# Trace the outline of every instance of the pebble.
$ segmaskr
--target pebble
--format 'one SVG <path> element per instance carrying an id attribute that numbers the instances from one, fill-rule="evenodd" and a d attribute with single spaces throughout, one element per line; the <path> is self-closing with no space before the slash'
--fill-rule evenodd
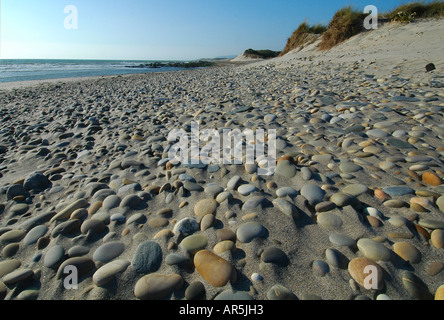
<path id="1" fill-rule="evenodd" d="M 206 292 L 205 287 L 200 281 L 195 281 L 189 285 L 185 291 L 185 299 L 188 300 L 202 300 L 204 297 Z"/>
<path id="2" fill-rule="evenodd" d="M 289 217 L 297 219 L 298 218 L 298 214 L 296 206 L 293 205 L 293 204 L 286 200 L 281 198 L 276 198 L 278 199 L 273 200 L 273 205 L 276 207 L 283 213 Z"/>
<path id="3" fill-rule="evenodd" d="M 415 298 L 421 300 L 429 300 L 431 299 L 431 295 L 427 287 L 423 281 L 416 275 L 413 273 L 409 271 L 404 271 L 402 274 L 402 282 L 404 286 L 413 298 Z"/>
<path id="4" fill-rule="evenodd" d="M 319 186 L 311 184 L 308 184 L 301 188 L 301 195 L 305 197 L 312 207 L 319 203 L 323 201 L 325 196 L 326 192 L 319 187 Z"/>
<path id="5" fill-rule="evenodd" d="M 144 274 L 151 273 L 157 271 L 160 267 L 162 260 L 162 250 L 159 244 L 155 242 L 151 241 L 147 241 L 138 245 L 138 246 L 131 262 L 131 267 L 138 273 Z"/>
<path id="6" fill-rule="evenodd" d="M 333 228 L 338 228 L 342 226 L 343 222 L 341 218 L 337 215 L 329 212 L 322 212 L 317 214 L 317 222 L 322 226 L 328 228 L 332 227 Z"/>
<path id="7" fill-rule="evenodd" d="M 164 299 L 171 295 L 174 291 L 178 290 L 183 287 L 184 282 L 183 278 L 178 274 L 173 273 L 166 275 L 155 273 L 146 275 L 139 279 L 136 284 L 134 290 L 134 294 L 137 299 L 142 300 L 157 300 Z"/>
<path id="8" fill-rule="evenodd" d="M 202 217 L 208 214 L 215 214 L 218 204 L 217 200 L 211 199 L 203 199 L 198 202 L 194 207 L 194 212 L 198 217 Z"/>
<path id="9" fill-rule="evenodd" d="M 98 286 L 103 286 L 113 280 L 117 274 L 125 271 L 130 264 L 130 262 L 126 260 L 114 260 L 104 265 L 97 270 L 93 275 L 92 279 L 94 283 Z"/>
<path id="10" fill-rule="evenodd" d="M 444 230 L 436 229 L 431 233 L 431 241 L 434 247 L 438 248 L 439 249 L 444 248 Z"/>
<path id="11" fill-rule="evenodd" d="M 421 259 L 421 254 L 419 250 L 414 246 L 411 244 L 407 242 L 396 242 L 393 246 L 393 251 L 398 255 L 404 260 L 409 262 L 413 264 L 419 263 Z"/>
<path id="12" fill-rule="evenodd" d="M 194 234 L 189 236 L 188 236 L 181 241 L 180 246 L 182 249 L 192 254 L 194 254 L 200 250 L 205 248 L 208 244 L 208 240 L 206 236 L 202 234 Z"/>
<path id="13" fill-rule="evenodd" d="M 236 232 L 236 236 L 239 241 L 243 243 L 248 243 L 255 239 L 256 238 L 262 238 L 266 236 L 267 232 L 267 231 L 263 225 L 257 222 L 246 222 L 239 226 L 239 227 Z"/>
<path id="14" fill-rule="evenodd" d="M 229 262 L 208 250 L 200 250 L 195 254 L 194 259 L 194 265 L 199 273 L 208 283 L 214 287 L 222 287 L 226 285 L 230 280 L 235 280 L 235 272 L 232 266 Z"/>
<path id="15" fill-rule="evenodd" d="M 95 250 L 94 254 L 93 255 L 93 260 L 96 262 L 108 263 L 109 262 L 123 253 L 125 249 L 125 245 L 122 242 L 116 241 L 112 242 L 111 242 L 103 244 Z"/>
<path id="16" fill-rule="evenodd" d="M 391 251 L 381 243 L 375 241 L 367 238 L 363 238 L 359 240 L 358 239 L 357 246 L 360 252 L 367 258 L 376 261 L 382 260 L 383 261 L 389 261 L 391 258 Z"/>
<path id="17" fill-rule="evenodd" d="M 376 285 L 376 289 L 382 289 L 384 285 L 384 281 L 383 270 L 377 263 L 370 259 L 357 257 L 351 260 L 348 266 L 348 271 L 351 276 L 361 287 L 365 287 L 365 280 L 369 274 L 366 269 L 366 267 L 371 266 L 375 268 L 377 283 L 371 285 Z"/>

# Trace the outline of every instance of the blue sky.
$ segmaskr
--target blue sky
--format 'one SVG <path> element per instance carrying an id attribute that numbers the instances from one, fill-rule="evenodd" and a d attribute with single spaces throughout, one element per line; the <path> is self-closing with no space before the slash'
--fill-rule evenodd
<path id="1" fill-rule="evenodd" d="M 116 59 L 139 60 L 190 60 L 240 54 L 248 48 L 282 50 L 288 38 L 301 22 L 306 20 L 310 23 L 328 23 L 336 11 L 347 4 L 363 10 L 366 5 L 376 5 L 379 11 L 389 10 L 406 1 L 378 0 L 333 1 L 329 0 L 144 0 L 17 0 L 1 0 L 1 13 L 0 58 L 7 59 Z M 74 5 L 78 11 L 78 29 L 65 29 L 65 20 L 72 21 L 64 10 L 67 5 Z"/>

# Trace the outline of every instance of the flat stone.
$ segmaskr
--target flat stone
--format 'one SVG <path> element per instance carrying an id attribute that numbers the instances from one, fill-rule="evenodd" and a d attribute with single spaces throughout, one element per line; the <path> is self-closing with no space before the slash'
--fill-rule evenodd
<path id="1" fill-rule="evenodd" d="M 241 181 L 241 177 L 237 175 L 235 176 L 234 176 L 228 181 L 227 186 L 227 190 L 235 190 L 239 185 Z"/>
<path id="2" fill-rule="evenodd" d="M 134 270 L 139 273 L 144 274 L 151 273 L 157 271 L 160 267 L 162 260 L 162 250 L 159 244 L 155 242 L 151 241 L 147 241 L 138 245 L 138 246 L 132 260 L 131 265 Z"/>
<path id="3" fill-rule="evenodd" d="M 48 230 L 48 227 L 45 225 L 39 225 L 30 230 L 26 235 L 23 240 L 23 243 L 28 246 L 33 244 L 37 242 L 39 238 L 45 235 Z"/>
<path id="4" fill-rule="evenodd" d="M 181 241 L 180 246 L 182 249 L 193 254 L 200 250 L 205 248 L 208 244 L 208 240 L 206 236 L 202 234 L 195 234 L 188 236 Z"/>
<path id="5" fill-rule="evenodd" d="M 387 132 L 380 129 L 373 129 L 366 131 L 366 133 L 369 137 L 378 138 L 384 138 L 388 136 L 389 134 Z"/>
<path id="6" fill-rule="evenodd" d="M 10 212 L 15 215 L 22 215 L 26 213 L 28 211 L 29 207 L 28 205 L 23 203 L 19 203 L 19 204 L 14 205 L 10 208 Z"/>
<path id="7" fill-rule="evenodd" d="M 233 291 L 229 289 L 222 292 L 215 297 L 214 300 L 231 301 L 245 301 L 254 300 L 247 292 L 241 291 Z"/>
<path id="8" fill-rule="evenodd" d="M 229 262 L 208 250 L 199 250 L 194 257 L 194 265 L 201 276 L 210 284 L 214 287 L 222 287 L 226 285 L 230 279 L 235 281 L 235 272 L 233 267 Z"/>
<path id="9" fill-rule="evenodd" d="M 376 261 L 382 260 L 383 261 L 389 261 L 391 258 L 391 251 L 381 243 L 375 241 L 367 238 L 363 238 L 359 240 L 358 239 L 357 246 L 360 252 L 367 258 Z"/>
<path id="10" fill-rule="evenodd" d="M 68 219 L 73 212 L 78 209 L 85 208 L 87 207 L 89 203 L 86 199 L 80 199 L 67 206 L 61 211 L 55 215 L 51 218 L 50 223 L 54 221 L 60 221 Z"/>
<path id="11" fill-rule="evenodd" d="M 406 149 L 413 148 L 413 147 L 410 143 L 394 138 L 388 138 L 387 141 L 388 144 L 392 146 L 396 147 L 400 149 Z"/>
<path id="12" fill-rule="evenodd" d="M 125 271 L 130 264 L 129 260 L 114 260 L 104 265 L 97 270 L 93 275 L 92 279 L 94 283 L 98 286 L 103 286 L 113 280 L 117 274 Z"/>
<path id="13" fill-rule="evenodd" d="M 364 169 L 361 166 L 351 162 L 343 162 L 339 167 L 340 171 L 344 173 L 354 173 Z"/>
<path id="14" fill-rule="evenodd" d="M 102 204 L 102 207 L 105 209 L 111 209 L 115 208 L 119 206 L 121 202 L 121 198 L 119 196 L 115 195 L 108 195 L 110 196 L 106 197 Z"/>
<path id="15" fill-rule="evenodd" d="M 341 190 L 342 192 L 343 193 L 348 194 L 354 196 L 358 196 L 362 194 L 366 193 L 370 190 L 369 189 L 366 185 L 360 184 L 352 184 L 348 185 Z"/>
<path id="16" fill-rule="evenodd" d="M 432 229 L 444 229 L 444 221 L 442 220 L 429 219 L 425 218 L 420 218 L 420 221 L 419 219 L 418 224 L 422 227 Z"/>
<path id="17" fill-rule="evenodd" d="M 415 299 L 426 300 L 431 300 L 432 296 L 424 282 L 416 275 L 413 273 L 409 271 L 404 271 L 402 275 L 402 282 L 404 286 L 407 290 Z"/>
<path id="18" fill-rule="evenodd" d="M 292 198 L 296 197 L 299 194 L 297 190 L 291 187 L 283 187 L 276 190 L 276 195 L 279 197 L 284 197 L 288 196 Z"/>
<path id="19" fill-rule="evenodd" d="M 142 199 L 138 196 L 134 194 L 129 194 L 131 195 L 126 195 L 122 200 L 120 204 L 120 207 L 123 208 L 127 207 L 131 209 L 134 209 L 138 207 L 142 203 Z"/>
<path id="20" fill-rule="evenodd" d="M 89 253 L 90 252 L 90 248 L 85 246 L 81 246 L 79 245 L 70 248 L 67 253 L 70 258 L 72 257 L 76 257 L 83 256 Z"/>
<path id="21" fill-rule="evenodd" d="M 308 184 L 301 188 L 301 195 L 309 202 L 311 206 L 314 206 L 319 203 L 323 201 L 326 192 L 319 187 L 319 186 L 312 184 Z"/>
<path id="22" fill-rule="evenodd" d="M 415 194 L 415 190 L 409 187 L 403 186 L 395 186 L 391 187 L 388 187 L 383 190 L 385 193 L 393 197 L 400 196 L 408 195 L 411 194 Z"/>
<path id="23" fill-rule="evenodd" d="M 341 247 L 344 246 L 349 247 L 353 247 L 356 245 L 356 241 L 350 237 L 342 234 L 336 233 L 334 233 L 329 236 L 329 238 L 330 242 L 336 245 Z"/>
<path id="24" fill-rule="evenodd" d="M 63 247 L 60 245 L 54 245 L 48 250 L 44 256 L 43 265 L 48 268 L 57 268 L 58 266 L 62 261 L 64 257 L 65 252 Z"/>
<path id="25" fill-rule="evenodd" d="M 421 259 L 421 254 L 419 250 L 411 244 L 407 242 L 398 242 L 393 245 L 393 251 L 397 254 L 404 260 L 409 262 L 413 264 L 419 263 Z"/>
<path id="26" fill-rule="evenodd" d="M 422 181 L 427 184 L 433 186 L 439 186 L 442 184 L 442 180 L 439 176 L 432 172 L 424 172 L 422 176 Z"/>
<path id="27" fill-rule="evenodd" d="M 217 209 L 218 203 L 216 200 L 212 199 L 203 199 L 198 202 L 194 207 L 194 212 L 198 217 L 202 217 L 208 214 L 215 214 Z"/>
<path id="28" fill-rule="evenodd" d="M 4 233 L 0 236 L 0 242 L 8 243 L 11 242 L 18 242 L 24 238 L 26 234 L 26 231 L 22 230 L 11 230 Z"/>
<path id="29" fill-rule="evenodd" d="M 271 287 L 267 292 L 267 299 L 270 300 L 295 300 L 295 295 L 287 288 L 282 285 L 278 284 L 276 284 Z"/>
<path id="30" fill-rule="evenodd" d="M 267 231 L 263 225 L 257 222 L 247 222 L 241 225 L 240 225 L 236 232 L 237 239 L 241 242 L 244 243 L 248 243 L 252 241 L 253 239 L 258 238 L 263 238 L 267 235 Z"/>
<path id="31" fill-rule="evenodd" d="M 69 220 L 61 223 L 52 229 L 51 233 L 51 237 L 55 238 L 59 236 L 60 235 L 65 235 L 65 236 L 79 231 L 82 222 L 78 219 L 72 219 L 74 220 Z"/>
<path id="32" fill-rule="evenodd" d="M 15 259 L 7 259 L 9 260 L 4 260 L 0 262 L 0 278 L 1 278 L 5 275 L 17 269 L 21 266 L 21 262 L 19 260 Z"/>
<path id="33" fill-rule="evenodd" d="M 232 251 L 236 249 L 235 244 L 233 241 L 229 240 L 225 240 L 218 243 L 214 246 L 213 251 L 217 254 L 221 254 L 224 252 L 228 251 Z"/>
<path id="34" fill-rule="evenodd" d="M 199 300 L 204 298 L 206 292 L 205 287 L 200 281 L 195 281 L 190 284 L 185 291 L 185 299 L 188 300 Z"/>
<path id="35" fill-rule="evenodd" d="M 431 233 L 431 241 L 434 247 L 439 248 L 444 248 L 444 230 L 436 229 Z"/>
<path id="36" fill-rule="evenodd" d="M 327 248 L 325 252 L 325 255 L 328 263 L 334 267 L 337 268 L 343 269 L 347 269 L 348 263 L 349 263 L 349 259 L 343 254 L 339 251 L 335 249 L 331 248 Z"/>
<path id="37" fill-rule="evenodd" d="M 251 185 L 242 185 L 236 190 L 242 195 L 247 196 L 253 192 L 257 190 L 258 190 L 255 186 Z"/>
<path id="38" fill-rule="evenodd" d="M 134 290 L 134 294 L 137 299 L 144 300 L 159 300 L 167 298 L 175 291 L 181 289 L 184 283 L 183 278 L 178 274 L 174 274 L 164 275 L 155 273 L 144 276 L 138 280 L 135 286 Z"/>
<path id="39" fill-rule="evenodd" d="M 324 201 L 319 203 L 315 206 L 315 211 L 319 213 L 322 212 L 327 212 L 332 210 L 338 207 L 336 205 L 334 202 L 330 201 Z"/>
<path id="40" fill-rule="evenodd" d="M 170 253 L 172 254 L 168 254 L 165 259 L 165 263 L 168 265 L 173 265 L 184 266 L 188 265 L 191 261 L 191 260 L 189 257 L 182 254 L 176 253 Z"/>
<path id="41" fill-rule="evenodd" d="M 280 249 L 276 247 L 269 247 L 265 248 L 261 255 L 261 260 L 266 263 L 272 263 L 278 266 L 283 267 L 287 266 L 289 264 L 289 260 L 286 254 Z"/>
<path id="42" fill-rule="evenodd" d="M 388 200 L 383 203 L 384 206 L 390 208 L 396 208 L 409 207 L 408 203 L 405 202 L 401 200 L 397 199 L 391 199 L 393 200 Z"/>
<path id="43" fill-rule="evenodd" d="M 257 210 L 259 206 L 261 208 L 266 201 L 266 198 L 262 196 L 255 196 L 253 197 L 249 197 L 244 203 L 242 207 L 242 211 L 246 211 Z"/>
<path id="44" fill-rule="evenodd" d="M 14 284 L 18 282 L 26 280 L 34 274 L 33 270 L 28 268 L 24 268 L 22 269 L 18 269 L 11 272 L 2 277 L 2 282 L 7 286 L 9 286 Z"/>
<path id="45" fill-rule="evenodd" d="M 396 216 L 398 215 L 390 217 L 389 221 L 390 223 L 391 224 L 396 227 L 401 227 L 407 224 L 409 220 L 401 216 Z"/>
<path id="46" fill-rule="evenodd" d="M 350 205 L 355 199 L 356 201 L 355 197 L 349 194 L 348 194 L 340 192 L 334 194 L 330 197 L 330 201 L 334 203 L 338 207 L 344 207 Z"/>
<path id="47" fill-rule="evenodd" d="M 433 261 L 427 267 L 426 271 L 428 275 L 433 276 L 437 275 L 438 274 L 443 270 L 444 270 L 444 264 L 443 262 Z"/>
<path id="48" fill-rule="evenodd" d="M 273 200 L 273 205 L 278 208 L 281 212 L 288 216 L 288 217 L 297 219 L 298 217 L 298 212 L 296 206 L 286 200 L 281 198 L 276 198 L 278 199 Z"/>
<path id="49" fill-rule="evenodd" d="M 360 286 L 364 287 L 365 283 L 365 279 L 369 276 L 368 270 L 365 269 L 369 266 L 375 267 L 376 277 L 377 281 L 376 286 L 377 289 L 382 289 L 384 285 L 383 274 L 383 270 L 377 263 L 372 260 L 365 258 L 356 258 L 351 260 L 348 266 L 348 271 L 351 276 Z"/>
<path id="50" fill-rule="evenodd" d="M 96 234 L 98 234 L 102 232 L 106 229 L 106 225 L 101 220 L 93 219 L 88 219 L 83 222 L 80 228 L 81 233 L 83 234 L 87 234 L 88 232 Z"/>
<path id="51" fill-rule="evenodd" d="M 123 253 L 125 249 L 125 245 L 121 242 L 116 241 L 103 244 L 99 247 L 96 250 L 93 255 L 93 260 L 96 262 L 108 263 L 110 261 L 119 256 Z"/>
<path id="52" fill-rule="evenodd" d="M 337 228 L 342 226 L 343 222 L 341 218 L 337 215 L 329 212 L 321 212 L 317 214 L 317 222 L 322 226 L 328 228 L 332 227 L 333 228 Z"/>
<path id="53" fill-rule="evenodd" d="M 325 261 L 321 260 L 315 260 L 314 262 L 313 260 L 312 267 L 314 274 L 320 277 L 324 277 L 330 270 L 330 269 L 328 265 Z"/>
<path id="54" fill-rule="evenodd" d="M 287 160 L 283 160 L 276 166 L 275 173 L 279 175 L 283 176 L 287 178 L 292 178 L 296 175 L 297 171 L 296 167 L 289 161 Z"/>

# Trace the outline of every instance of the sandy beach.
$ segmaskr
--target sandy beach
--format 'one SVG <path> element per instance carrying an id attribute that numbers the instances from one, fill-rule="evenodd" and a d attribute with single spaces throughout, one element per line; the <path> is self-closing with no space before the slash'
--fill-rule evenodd
<path id="1" fill-rule="evenodd" d="M 0 297 L 9 300 L 136 300 L 315 300 L 391 300 L 433 299 L 444 294 L 444 121 L 444 19 L 432 19 L 408 24 L 386 23 L 377 30 L 364 32 L 327 51 L 315 50 L 318 42 L 275 59 L 245 63 L 228 63 L 207 69 L 105 77 L 63 79 L 0 84 L 0 280 Z M 253 164 L 194 164 L 171 161 L 168 150 L 178 141 L 168 138 L 172 129 L 182 129 L 189 135 L 194 122 L 202 130 L 275 130 L 277 167 L 271 176 L 257 174 L 264 164 L 260 159 Z M 370 265 L 376 273 L 370 289 L 363 269 Z M 74 266 L 79 280 L 72 279 L 68 266 Z M 426 65 L 433 63 L 436 69 L 426 73 Z"/>

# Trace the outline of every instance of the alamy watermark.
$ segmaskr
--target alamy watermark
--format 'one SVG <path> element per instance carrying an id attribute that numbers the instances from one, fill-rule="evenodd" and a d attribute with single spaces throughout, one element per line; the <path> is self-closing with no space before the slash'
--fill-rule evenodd
<path id="1" fill-rule="evenodd" d="M 365 14 L 369 14 L 364 20 L 364 28 L 368 30 L 372 30 L 378 29 L 378 10 L 376 6 L 372 5 L 368 5 L 364 8 L 364 12 Z"/>
<path id="2" fill-rule="evenodd" d="M 183 129 L 175 129 L 170 132 L 168 136 L 168 141 L 176 143 L 169 148 L 168 155 L 170 161 L 174 164 L 180 163 L 193 165 L 203 164 L 207 165 L 214 164 L 235 164 L 258 165 L 257 170 L 258 175 L 273 175 L 276 167 L 276 129 L 269 129 L 266 134 L 264 129 L 257 129 L 255 132 L 250 129 L 246 129 L 242 132 L 238 129 L 224 129 L 220 131 L 215 129 L 206 129 L 201 131 L 197 122 L 192 122 L 190 135 Z M 268 147 L 268 155 L 265 155 L 266 143 Z M 201 149 L 200 142 L 207 143 Z M 244 154 L 244 145 L 245 147 L 245 157 Z"/>
<path id="3" fill-rule="evenodd" d="M 78 10 L 76 6 L 72 5 L 66 5 L 64 9 L 64 13 L 68 15 L 64 18 L 64 28 L 68 30 L 77 30 L 78 28 Z"/>

